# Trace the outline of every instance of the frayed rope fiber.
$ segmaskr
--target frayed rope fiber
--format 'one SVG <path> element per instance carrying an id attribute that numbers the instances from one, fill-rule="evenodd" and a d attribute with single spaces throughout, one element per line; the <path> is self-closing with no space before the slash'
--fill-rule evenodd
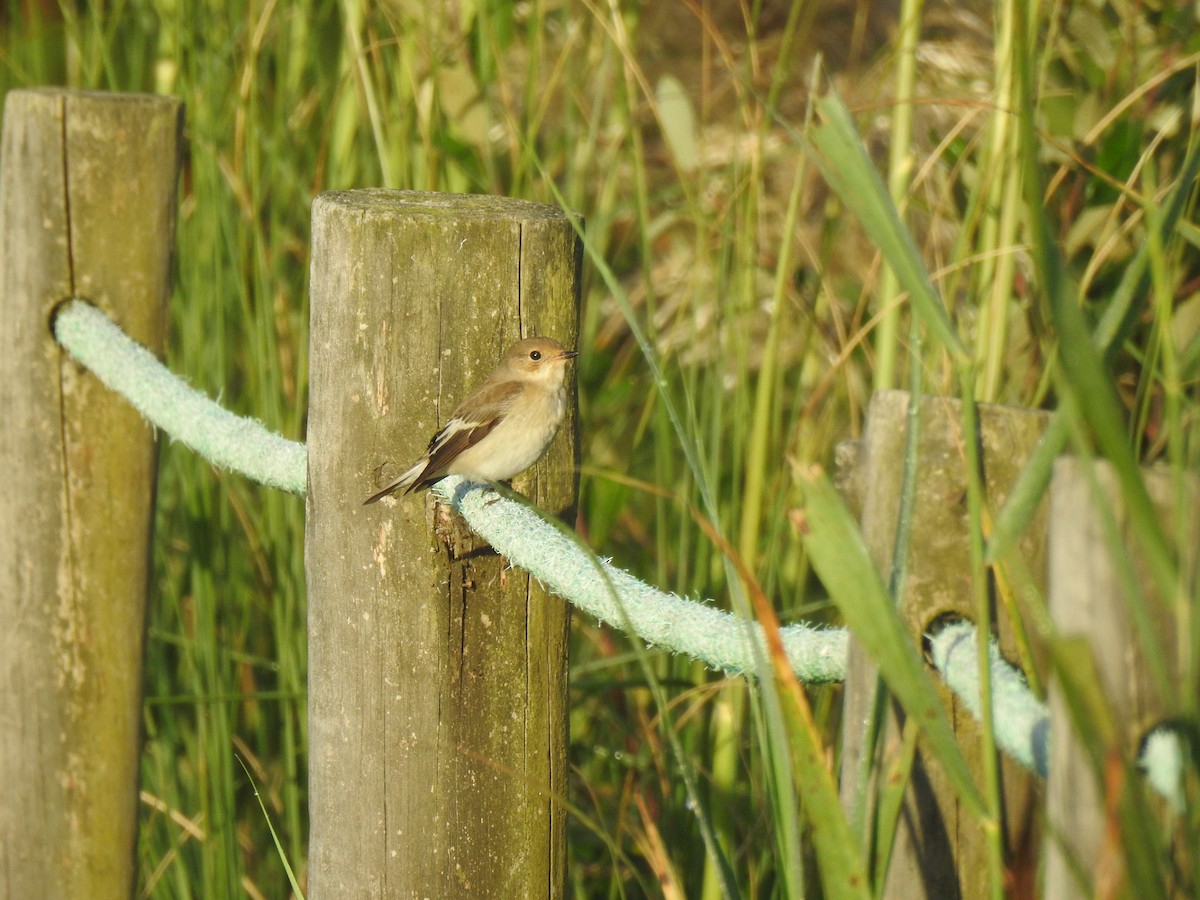
<path id="1" fill-rule="evenodd" d="M 660 591 L 591 554 L 526 505 L 499 496 L 489 488 L 452 475 L 433 488 L 462 514 L 469 526 L 512 563 L 525 570 L 586 613 L 657 646 L 688 655 L 712 667 L 732 673 L 754 673 L 757 659 L 766 657 L 762 627 L 710 606 Z M 167 370 L 154 355 L 123 333 L 105 314 L 81 299 L 65 302 L 54 321 L 58 343 L 108 387 L 125 397 L 146 420 L 221 468 L 236 471 L 258 482 L 303 496 L 307 491 L 306 445 L 277 436 L 255 420 L 232 414 Z M 997 744 L 1020 763 L 1045 777 L 1047 769 L 1049 720 L 1045 706 L 1032 695 L 1020 672 L 1003 660 L 993 640 L 989 661 L 993 690 L 993 714 Z M 780 630 L 785 650 L 799 679 L 810 684 L 844 681 L 848 632 L 790 624 Z M 932 658 L 943 678 L 978 719 L 980 713 L 977 651 L 973 624 L 952 624 L 931 637 Z M 1167 797 L 1178 796 L 1179 781 L 1168 764 L 1179 754 L 1168 734 L 1142 760 L 1151 783 Z"/>

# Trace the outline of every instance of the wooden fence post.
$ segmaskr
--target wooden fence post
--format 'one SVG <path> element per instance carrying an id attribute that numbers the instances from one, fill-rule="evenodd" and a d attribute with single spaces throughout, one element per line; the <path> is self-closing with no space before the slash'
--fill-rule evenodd
<path id="1" fill-rule="evenodd" d="M 0 494 L 0 761 L 0 898 L 127 897 L 133 895 L 141 728 L 143 640 L 157 454 L 153 434 L 130 406 L 72 363 L 52 339 L 51 318 L 57 303 L 76 294 L 106 310 L 133 338 L 158 351 L 163 343 L 174 230 L 182 108 L 174 98 L 46 90 L 12 90 L 5 101 L 0 174 L 0 307 L 4 314 L 4 350 L 0 355 L 0 468 L 7 482 Z"/>
<path id="2" fill-rule="evenodd" d="M 1152 675 L 1131 607 L 1104 522 L 1109 515 L 1130 554 L 1139 587 L 1147 599 L 1147 617 L 1161 644 L 1161 664 L 1171 681 L 1179 678 L 1180 645 L 1190 640 L 1190 630 L 1170 607 L 1147 573 L 1130 526 L 1115 473 L 1109 464 L 1066 457 L 1057 460 L 1051 489 L 1049 606 L 1056 632 L 1062 640 L 1080 639 L 1080 659 L 1091 655 L 1096 683 L 1108 704 L 1113 726 L 1116 758 L 1136 759 L 1142 740 L 1168 708 Z M 1100 789 L 1088 751 L 1078 738 L 1057 681 L 1050 682 L 1051 748 L 1046 807 L 1045 896 L 1066 899 L 1116 895 L 1124 877 L 1121 842 L 1108 833 L 1116 824 L 1109 805 L 1118 801 Z M 1145 483 L 1166 530 L 1184 547 L 1188 597 L 1193 597 L 1197 538 L 1200 534 L 1200 490 L 1195 475 L 1188 475 L 1180 492 L 1180 483 L 1166 470 L 1143 470 Z M 1119 793 L 1124 787 L 1112 782 L 1105 790 Z M 1174 533 L 1182 523 L 1184 533 Z"/>
<path id="3" fill-rule="evenodd" d="M 918 470 L 903 604 L 900 613 L 917 648 L 931 625 L 944 616 L 975 619 L 968 577 L 970 571 L 966 500 L 965 439 L 959 401 L 922 396 L 919 420 Z M 936 761 L 927 758 L 920 743 L 904 800 L 884 892 L 885 898 L 967 899 L 988 896 L 986 849 L 982 829 L 958 808 L 953 790 Z M 884 391 L 872 397 L 863 442 L 857 453 L 844 454 L 856 471 L 838 476 L 857 496 L 850 502 L 860 510 L 864 538 L 884 578 L 891 570 L 902 489 L 909 395 L 900 391 Z M 1015 407 L 980 406 L 980 433 L 987 500 L 993 512 L 1002 505 L 1046 425 L 1047 415 Z M 858 794 L 868 721 L 874 706 L 877 671 L 852 637 L 845 688 L 841 790 L 844 808 L 851 814 Z M 1006 835 L 1010 858 L 1036 851 L 1036 781 L 1008 758 L 1002 757 L 1002 782 Z M 939 688 L 966 757 L 978 777 L 981 770 L 979 725 L 939 680 Z M 1044 585 L 1045 515 L 1043 511 L 1022 537 L 1021 552 L 1034 578 Z M 888 712 L 870 770 L 874 779 L 890 767 L 901 747 L 895 706 Z M 1005 617 L 1000 617 L 1000 645 L 1011 660 L 1016 657 Z"/>
<path id="4" fill-rule="evenodd" d="M 364 507 L 382 462 L 396 473 L 415 459 L 458 402 L 486 376 L 510 341 L 538 334 L 575 346 L 580 248 L 568 218 L 558 209 L 502 198 L 372 190 L 322 194 L 313 204 L 308 505 L 306 539 L 309 639 L 310 812 L 309 896 L 315 900 L 346 897 L 559 897 L 564 890 L 567 758 L 567 607 L 473 538 L 428 492 Z M 569 418 L 547 457 L 513 486 L 554 516 L 573 508 L 577 478 L 573 399 Z"/>

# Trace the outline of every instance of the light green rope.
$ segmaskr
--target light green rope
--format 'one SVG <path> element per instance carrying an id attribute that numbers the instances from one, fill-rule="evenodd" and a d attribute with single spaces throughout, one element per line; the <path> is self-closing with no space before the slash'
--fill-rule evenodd
<path id="1" fill-rule="evenodd" d="M 241 417 L 227 411 L 165 368 L 149 350 L 131 339 L 99 309 L 78 298 L 63 304 L 54 320 L 55 336 L 61 345 L 104 384 L 127 399 L 145 419 L 220 468 L 237 471 L 258 482 L 300 495 L 306 494 L 307 450 L 302 443 L 286 440 L 253 419 Z"/>
<path id="2" fill-rule="evenodd" d="M 467 481 L 460 476 L 449 476 L 433 488 L 462 514 L 468 525 L 506 559 L 525 570 L 581 610 L 614 627 L 631 630 L 650 644 L 694 657 L 712 667 L 736 674 L 755 670 L 755 653 L 750 641 L 756 641 L 764 659 L 768 653 L 760 624 L 747 622 L 717 608 L 660 591 L 607 562 L 594 559 L 586 550 L 526 505 L 502 498 L 487 487 Z M 793 625 L 780 629 L 785 651 L 799 679 L 812 684 L 844 681 L 847 639 L 845 630 Z"/>
<path id="3" fill-rule="evenodd" d="M 522 568 L 589 615 L 662 648 L 686 654 L 712 667 L 736 674 L 754 671 L 755 642 L 766 648 L 760 624 L 739 619 L 716 607 L 664 593 L 589 553 L 526 505 L 498 496 L 489 488 L 450 476 L 434 488 L 460 512 L 470 527 L 507 559 Z M 78 298 L 64 304 L 55 319 L 55 337 L 70 354 L 110 388 L 123 396 L 152 424 L 218 466 L 298 495 L 306 494 L 306 447 L 269 431 L 257 421 L 232 414 L 179 379 L 96 308 Z M 998 744 L 1020 763 L 1045 777 L 1048 757 L 1048 712 L 1030 692 L 1020 672 L 1005 662 L 992 642 L 993 711 Z M 790 624 L 780 630 L 786 652 L 799 679 L 810 684 L 845 680 L 847 631 Z M 931 638 L 934 665 L 972 713 L 978 714 L 978 687 L 974 627 L 967 622 L 946 627 Z M 1169 737 L 1158 739 L 1143 759 L 1151 783 L 1165 796 L 1178 796 L 1179 778 L 1171 766 L 1156 760 L 1177 760 L 1179 751 L 1170 752 Z"/>

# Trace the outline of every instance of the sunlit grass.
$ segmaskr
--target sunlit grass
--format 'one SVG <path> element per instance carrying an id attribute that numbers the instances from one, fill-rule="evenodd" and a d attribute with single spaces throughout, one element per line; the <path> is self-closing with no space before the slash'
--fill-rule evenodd
<path id="1" fill-rule="evenodd" d="M 319 190 L 368 186 L 505 193 L 569 206 L 585 215 L 588 252 L 579 367 L 584 445 L 579 528 L 592 547 L 666 589 L 726 602 L 746 616 L 760 587 L 784 620 L 834 618 L 791 515 L 803 500 L 794 475 L 856 434 L 873 385 L 919 383 L 932 393 L 1056 408 L 1062 396 L 1112 395 L 1058 432 L 1059 443 L 1125 459 L 1124 490 L 1140 497 L 1133 461 L 1167 460 L 1176 472 L 1195 468 L 1200 309 L 1196 238 L 1180 240 L 1165 208 L 1195 131 L 1192 96 L 1199 43 L 1191 11 L 1082 6 L 1030 23 L 1016 2 L 977 11 L 902 5 L 923 27 L 898 44 L 867 4 L 827 3 L 716 9 L 717 4 L 482 3 L 440 8 L 423 3 L 137 0 L 105 10 L 89 4 L 61 7 L 9 2 L 0 70 L 4 87 L 39 83 L 176 93 L 186 101 L 189 148 L 181 204 L 169 363 L 196 385 L 291 437 L 304 437 L 309 202 Z M 148 896 L 286 896 L 291 887 L 239 756 L 250 770 L 291 867 L 303 877 L 306 834 L 303 503 L 218 472 L 170 445 L 163 450 L 148 657 L 140 878 Z M 570 885 L 580 896 L 720 895 L 722 859 L 736 894 L 790 896 L 821 883 L 821 852 L 812 848 L 798 786 L 817 777 L 791 756 L 810 735 L 789 687 L 722 679 L 679 657 L 632 653 L 627 639 L 578 621 L 573 649 L 571 802 L 587 816 L 572 826 Z M 843 96 L 900 217 L 890 218 L 850 168 L 811 102 L 833 85 Z M 1180 583 L 1169 537 L 1144 508 L 1138 523 L 1162 584 Z M 830 762 L 836 762 L 838 692 L 823 687 L 805 691 Z M 1076 354 L 1095 344 L 1099 369 L 1051 367 L 1061 340 Z M 1181 613 L 1181 647 L 1200 648 L 1200 617 Z M 1029 506 L 995 511 L 1003 531 L 1032 513 Z M 706 850 L 696 818 L 711 821 L 722 852 Z M 1195 678 L 1185 678 L 1179 710 L 1196 712 Z M 1038 95 L 1032 119 L 1021 119 L 1024 89 Z M 691 798 L 678 775 L 684 764 L 700 787 Z"/>

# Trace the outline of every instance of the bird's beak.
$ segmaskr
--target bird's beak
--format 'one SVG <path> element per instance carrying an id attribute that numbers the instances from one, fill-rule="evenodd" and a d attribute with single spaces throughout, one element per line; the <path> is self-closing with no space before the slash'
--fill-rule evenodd
<path id="1" fill-rule="evenodd" d="M 558 353 L 558 358 L 563 359 L 569 359 L 577 357 L 579 355 L 578 351 L 574 350 L 566 350 L 559 354 Z"/>

